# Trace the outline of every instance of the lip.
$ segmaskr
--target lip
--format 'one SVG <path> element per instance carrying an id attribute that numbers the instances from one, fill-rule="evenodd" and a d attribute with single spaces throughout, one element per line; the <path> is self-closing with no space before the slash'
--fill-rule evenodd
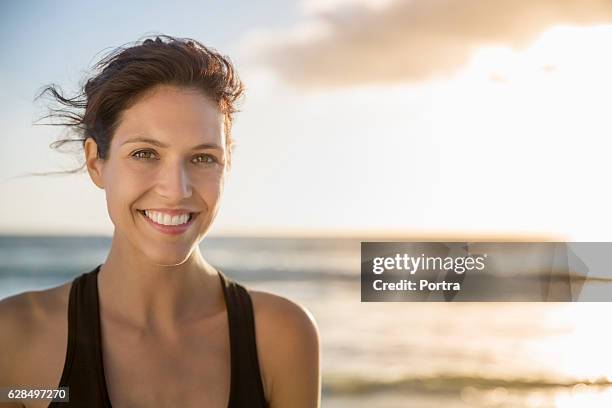
<path id="1" fill-rule="evenodd" d="M 189 212 L 192 214 L 190 219 L 187 223 L 175 226 L 158 224 L 144 214 L 144 210 L 136 210 L 148 223 L 150 225 L 157 230 L 165 234 L 172 235 L 179 235 L 183 233 L 188 230 L 198 216 L 200 212 Z M 172 210 L 176 213 L 181 214 L 190 211 L 180 210 Z M 168 214 L 172 214 L 166 211 L 160 211 Z M 150 209 L 154 211 L 158 211 L 160 210 L 156 210 Z"/>

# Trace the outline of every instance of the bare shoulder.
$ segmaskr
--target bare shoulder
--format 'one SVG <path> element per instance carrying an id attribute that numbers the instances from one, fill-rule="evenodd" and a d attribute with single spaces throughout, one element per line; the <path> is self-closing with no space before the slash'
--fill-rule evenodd
<path id="1" fill-rule="evenodd" d="M 272 329 L 278 334 L 283 330 L 288 335 L 295 333 L 301 335 L 309 334 L 318 336 L 318 331 L 315 319 L 310 311 L 298 303 L 285 297 L 278 295 L 262 291 L 249 290 L 253 304 L 256 321 Z"/>
<path id="2" fill-rule="evenodd" d="M 0 355 L 0 367 L 9 367 L 0 371 L 0 386 L 5 386 L 19 384 L 32 384 L 37 381 L 44 382 L 54 377 L 57 364 L 62 364 L 64 360 L 67 335 L 67 319 L 68 297 L 70 282 L 49 289 L 37 291 L 30 291 L 11 296 L 0 301 L 0 347 L 3 351 Z"/>
<path id="3" fill-rule="evenodd" d="M 3 328 L 10 328 L 20 332 L 27 332 L 27 329 L 31 329 L 29 323 L 43 323 L 58 318 L 62 312 L 67 312 L 68 298 L 71 281 L 58 286 L 43 290 L 23 292 L 0 300 L 0 323 Z"/>
<path id="4" fill-rule="evenodd" d="M 264 378 L 264 384 L 271 408 L 284 406 L 305 407 L 318 407 L 320 396 L 320 344 L 319 331 L 314 317 L 308 309 L 296 302 L 282 296 L 262 291 L 249 290 L 253 304 L 255 319 L 258 352 Z"/>

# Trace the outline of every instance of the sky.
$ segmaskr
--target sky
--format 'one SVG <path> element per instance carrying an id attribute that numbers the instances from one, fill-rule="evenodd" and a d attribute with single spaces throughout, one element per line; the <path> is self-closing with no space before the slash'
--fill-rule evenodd
<path id="1" fill-rule="evenodd" d="M 126 2 L 93 1 L 17 2 L 0 6 L 0 32 L 4 44 L 0 59 L 0 157 L 0 234 L 112 234 L 112 224 L 107 214 L 104 192 L 96 188 L 86 175 L 34 177 L 16 177 L 25 173 L 69 169 L 77 163 L 47 147 L 61 134 L 58 128 L 31 125 L 45 110 L 45 105 L 32 99 L 45 84 L 57 83 L 67 92 L 74 92 L 97 60 L 110 49 L 153 33 L 195 38 L 231 57 L 248 89 L 232 132 L 237 144 L 221 208 L 210 235 L 404 235 L 515 236 L 577 241 L 607 241 L 612 239 L 609 147 L 612 124 L 610 112 L 612 59 L 612 3 L 604 0 L 464 1 L 442 0 L 368 0 L 236 1 Z"/>

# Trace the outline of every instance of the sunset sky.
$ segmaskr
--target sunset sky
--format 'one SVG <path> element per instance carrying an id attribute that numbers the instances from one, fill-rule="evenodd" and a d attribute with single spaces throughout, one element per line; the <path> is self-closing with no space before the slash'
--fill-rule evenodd
<path id="1" fill-rule="evenodd" d="M 106 211 L 104 194 L 85 175 L 14 178 L 28 172 L 61 170 L 74 167 L 75 162 L 47 147 L 59 134 L 57 128 L 31 125 L 44 112 L 45 104 L 32 101 L 41 86 L 54 82 L 71 93 L 105 51 L 152 33 L 194 38 L 231 56 L 248 89 L 233 131 L 237 146 L 221 210 L 213 228 L 213 234 L 309 234 L 392 233 L 529 234 L 581 241 L 612 241 L 610 138 L 612 134 L 612 52 L 612 3 L 604 0 L 464 1 L 440 0 L 386 1 L 377 0 L 237 1 L 217 2 L 76 2 L 19 2 L 0 6 L 0 31 L 4 45 L 0 60 L 0 123 L 3 133 L 0 143 L 0 233 L 112 234 L 112 226 Z"/>

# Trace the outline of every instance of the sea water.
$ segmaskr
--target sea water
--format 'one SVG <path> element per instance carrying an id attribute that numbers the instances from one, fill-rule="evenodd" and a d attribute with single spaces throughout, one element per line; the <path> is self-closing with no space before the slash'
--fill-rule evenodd
<path id="1" fill-rule="evenodd" d="M 321 338 L 323 407 L 377 408 L 414 407 L 418 408 L 435 407 L 612 407 L 612 331 L 609 324 L 612 307 L 606 303 L 361 303 L 360 298 L 360 239 L 296 239 L 209 237 L 202 242 L 201 249 L 207 259 L 225 273 L 252 289 L 269 291 L 292 299 L 310 310 L 318 323 Z M 0 298 L 30 290 L 39 290 L 64 283 L 104 262 L 110 246 L 110 237 L 20 237 L 0 236 Z"/>

